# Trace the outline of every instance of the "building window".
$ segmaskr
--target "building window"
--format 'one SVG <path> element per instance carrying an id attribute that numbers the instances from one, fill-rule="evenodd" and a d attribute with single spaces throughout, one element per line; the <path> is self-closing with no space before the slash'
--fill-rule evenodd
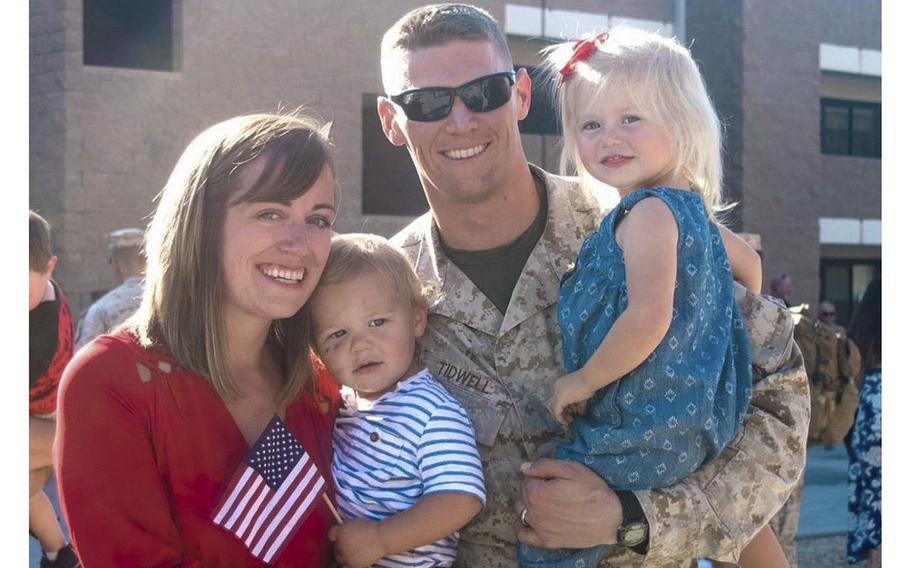
<path id="1" fill-rule="evenodd" d="M 560 118 L 555 109 L 550 78 L 541 68 L 533 67 L 525 67 L 528 71 L 532 81 L 532 88 L 531 105 L 527 117 L 518 124 L 521 134 L 533 134 L 554 135 L 559 134 L 559 124 Z"/>
<path id="2" fill-rule="evenodd" d="M 881 158 L 881 104 L 826 98 L 821 100 L 821 151 L 826 154 Z"/>
<path id="3" fill-rule="evenodd" d="M 84 0 L 83 24 L 84 38 L 84 64 L 104 66 L 169 71 L 174 69 L 174 19 L 172 0 Z"/>
<path id="4" fill-rule="evenodd" d="M 417 216 L 429 210 L 418 175 L 406 148 L 392 145 L 385 137 L 376 108 L 377 94 L 365 94 L 362 98 L 362 214 Z"/>
<path id="5" fill-rule="evenodd" d="M 881 274 L 881 261 L 866 259 L 859 260 L 843 259 L 822 259 L 820 268 L 821 284 L 821 294 L 820 301 L 828 300 L 836 306 L 837 323 L 844 326 L 848 326 L 859 301 L 861 295 L 870 281 Z"/>

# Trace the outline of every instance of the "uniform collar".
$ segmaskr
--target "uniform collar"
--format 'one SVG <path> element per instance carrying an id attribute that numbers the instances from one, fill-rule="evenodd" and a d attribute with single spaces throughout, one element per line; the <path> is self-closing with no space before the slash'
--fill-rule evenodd
<path id="1" fill-rule="evenodd" d="M 435 285 L 442 296 L 431 312 L 460 322 L 470 322 L 471 326 L 489 335 L 500 336 L 540 311 L 555 303 L 558 296 L 560 279 L 571 268 L 584 237 L 597 226 L 590 223 L 590 218 L 601 218 L 597 199 L 589 192 L 582 190 L 574 180 L 553 175 L 530 163 L 531 174 L 544 182 L 548 199 L 547 221 L 543 234 L 531 253 L 513 292 L 513 298 L 505 314 L 501 314 L 493 304 L 454 263 L 448 259 L 442 249 L 438 228 L 429 212 L 421 218 L 416 233 L 421 235 L 415 265 L 418 274 Z"/>

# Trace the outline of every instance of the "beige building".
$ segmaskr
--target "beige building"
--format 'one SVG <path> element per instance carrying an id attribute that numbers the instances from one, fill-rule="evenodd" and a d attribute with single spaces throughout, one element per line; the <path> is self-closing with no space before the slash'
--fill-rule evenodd
<path id="1" fill-rule="evenodd" d="M 30 206 L 45 215 L 55 227 L 55 247 L 61 259 L 57 274 L 78 316 L 94 295 L 116 284 L 105 254 L 104 235 L 123 226 L 145 226 L 156 196 L 184 147 L 204 126 L 244 112 L 309 107 L 333 123 L 332 136 L 339 151 L 337 174 L 341 190 L 338 229 L 391 234 L 427 208 L 406 152 L 384 141 L 375 112 L 375 96 L 381 93 L 378 52 L 381 35 L 402 13 L 425 2 L 406 0 L 193 0 L 30 0 Z M 477 1 L 504 24 L 518 65 L 536 65 L 536 51 L 550 41 L 618 22 L 685 35 L 703 69 L 720 113 L 727 123 L 727 187 L 740 204 L 733 227 L 761 238 L 767 278 L 778 272 L 789 272 L 796 282 L 796 299 L 816 302 L 821 292 L 842 296 L 841 313 L 848 311 L 855 291 L 880 264 L 880 178 L 881 8 L 874 0 L 551 0 L 542 2 Z M 554 116 L 540 95 L 522 129 L 529 159 L 555 171 L 558 152 Z"/>

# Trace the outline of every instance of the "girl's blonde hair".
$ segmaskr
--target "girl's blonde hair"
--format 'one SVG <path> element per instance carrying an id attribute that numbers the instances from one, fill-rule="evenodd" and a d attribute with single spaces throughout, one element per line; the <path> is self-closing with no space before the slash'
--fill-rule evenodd
<path id="1" fill-rule="evenodd" d="M 161 193 L 157 196 L 158 206 L 146 234 L 145 249 L 147 256 L 146 284 L 140 308 L 124 327 L 134 330 L 143 346 L 164 345 L 181 366 L 205 376 L 222 399 L 237 396 L 240 392 L 226 365 L 228 359 L 224 318 L 225 286 L 222 262 L 223 230 L 227 209 L 238 203 L 262 201 L 290 202 L 309 190 L 326 168 L 333 172 L 332 147 L 327 137 L 328 126 L 297 111 L 286 114 L 254 114 L 233 118 L 210 127 L 195 138 L 183 153 Z M 309 342 L 305 319 L 300 312 L 290 318 L 272 321 L 266 342 L 282 369 L 285 380 L 280 396 L 283 401 L 291 401 L 304 387 L 313 385 L 314 372 L 306 346 Z M 250 161 L 260 157 L 265 162 L 261 174 L 251 185 L 242 183 L 239 173 Z"/>
<path id="2" fill-rule="evenodd" d="M 683 176 L 695 191 L 702 195 L 709 217 L 722 207 L 722 192 L 721 125 L 698 68 L 687 49 L 671 38 L 629 27 L 616 27 L 605 32 L 607 37 L 596 43 L 597 48 L 586 59 L 577 62 L 565 79 L 559 74 L 572 55 L 575 42 L 562 43 L 545 49 L 546 66 L 552 73 L 556 104 L 561 116 L 563 139 L 561 170 L 564 176 L 577 173 L 583 184 L 591 185 L 596 181 L 585 169 L 578 152 L 577 117 L 590 105 L 618 90 L 627 94 L 644 113 L 659 123 L 669 134 L 676 159 L 674 174 Z M 582 39 L 593 40 L 596 35 L 592 34 Z"/>

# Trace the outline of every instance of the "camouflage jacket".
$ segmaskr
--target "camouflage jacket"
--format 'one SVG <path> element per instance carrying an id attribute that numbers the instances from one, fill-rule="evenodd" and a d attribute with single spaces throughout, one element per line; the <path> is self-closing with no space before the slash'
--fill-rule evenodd
<path id="1" fill-rule="evenodd" d="M 122 323 L 139 308 L 143 292 L 143 281 L 141 277 L 130 277 L 103 296 L 93 304 L 89 308 L 78 324 L 76 343 L 75 347 L 77 351 L 83 346 L 96 337 L 110 332 L 113 328 Z"/>
<path id="2" fill-rule="evenodd" d="M 442 298 L 431 310 L 427 329 L 419 345 L 419 358 L 467 409 L 473 421 L 484 469 L 488 498 L 486 507 L 461 533 L 457 566 L 487 567 L 516 565 L 513 502 L 518 494 L 521 463 L 548 454 L 564 434 L 547 409 L 552 381 L 564 373 L 556 308 L 560 279 L 574 262 L 583 239 L 596 228 L 609 206 L 607 197 L 581 190 L 575 182 L 551 175 L 531 165 L 533 174 L 545 182 L 548 196 L 548 218 L 544 233 L 526 262 L 505 315 L 442 253 L 438 232 L 429 213 L 416 220 L 392 239 L 407 252 L 422 280 L 436 284 Z M 680 566 L 690 558 L 707 557 L 731 560 L 787 499 L 804 466 L 809 403 L 807 382 L 800 352 L 794 348 L 792 319 L 786 310 L 737 286 L 737 298 L 750 333 L 755 373 L 753 400 L 742 429 L 719 457 L 676 486 L 635 492 L 650 524 L 650 550 L 645 557 L 618 548 L 602 565 Z"/>

